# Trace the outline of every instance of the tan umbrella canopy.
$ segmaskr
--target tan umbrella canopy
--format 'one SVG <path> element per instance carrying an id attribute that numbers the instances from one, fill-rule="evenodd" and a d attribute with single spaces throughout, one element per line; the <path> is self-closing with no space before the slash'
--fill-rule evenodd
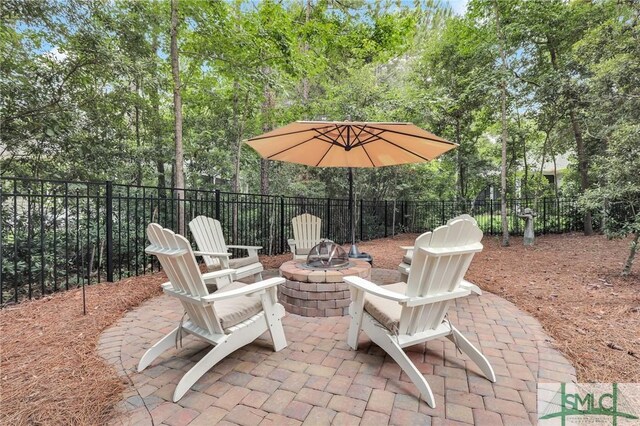
<path id="1" fill-rule="evenodd" d="M 268 159 L 295 163 L 318 167 L 377 167 L 424 162 L 431 160 L 448 151 L 454 149 L 457 145 L 409 123 L 353 122 L 298 121 L 250 139 L 246 142 L 263 157 Z"/>
<path id="2" fill-rule="evenodd" d="M 352 244 L 349 258 L 372 258 L 364 253 L 360 254 L 355 244 L 355 229 L 353 225 L 353 184 L 352 167 L 378 167 L 425 162 L 431 160 L 458 146 L 410 123 L 360 122 L 297 121 L 250 139 L 246 142 L 265 159 L 295 163 L 317 167 L 349 167 L 349 186 L 350 225 Z"/>

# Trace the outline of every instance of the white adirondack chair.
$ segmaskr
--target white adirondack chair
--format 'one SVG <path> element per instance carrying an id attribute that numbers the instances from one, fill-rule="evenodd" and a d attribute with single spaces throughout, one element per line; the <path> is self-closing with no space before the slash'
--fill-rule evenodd
<path id="1" fill-rule="evenodd" d="M 294 238 L 287 241 L 293 254 L 294 260 L 305 259 L 313 247 L 323 241 L 327 241 L 327 239 L 321 237 L 321 225 L 322 221 L 320 218 L 307 213 L 297 216 L 292 219 L 292 225 Z"/>
<path id="2" fill-rule="evenodd" d="M 478 365 L 487 378 L 492 382 L 496 381 L 495 373 L 485 356 L 477 349 L 448 321 L 446 314 L 451 302 L 458 298 L 468 296 L 473 285 L 463 279 L 475 253 L 482 250 L 482 232 L 471 220 L 459 219 L 417 238 L 412 265 L 409 272 L 408 282 L 379 286 L 360 277 L 344 277 L 350 287 L 352 302 L 349 308 L 351 320 L 348 336 L 348 345 L 357 350 L 359 333 L 361 329 L 396 361 L 420 391 L 420 395 L 431 407 L 435 407 L 435 400 L 427 381 L 405 353 L 402 348 L 445 336 L 451 340 Z"/>
<path id="3" fill-rule="evenodd" d="M 400 272 L 402 281 L 407 282 L 409 270 L 413 256 L 414 246 L 401 246 L 400 248 L 406 251 L 401 262 L 398 267 L 398 271 Z M 464 219 L 472 221 L 476 226 L 478 222 L 471 216 L 467 214 L 463 214 L 450 219 L 446 222 L 448 226 L 452 221 L 459 219 Z"/>
<path id="4" fill-rule="evenodd" d="M 161 286 L 166 294 L 179 299 L 188 317 L 181 324 L 150 348 L 139 361 L 138 372 L 142 371 L 166 350 L 176 346 L 184 331 L 213 345 L 213 349 L 192 367 L 180 380 L 173 395 L 173 402 L 178 401 L 196 381 L 217 363 L 235 350 L 252 342 L 266 331 L 269 330 L 276 351 L 283 349 L 287 344 L 281 320 L 284 315 L 284 307 L 277 302 L 277 285 L 285 282 L 284 278 L 273 278 L 251 284 L 233 282 L 229 279 L 235 271 L 228 269 L 207 274 L 219 278 L 218 291 L 209 294 L 188 240 L 168 229 L 163 229 L 159 224 L 151 223 L 147 229 L 148 237 L 151 243 L 146 249 L 147 253 L 157 256 L 170 281 Z"/>
<path id="5" fill-rule="evenodd" d="M 236 278 L 241 279 L 250 276 L 254 276 L 254 281 L 262 280 L 263 265 L 260 263 L 257 252 L 263 247 L 258 246 L 226 245 L 220 221 L 201 215 L 195 218 L 189 223 L 189 227 L 193 235 L 199 250 L 208 254 L 202 256 L 209 271 L 214 271 L 222 269 L 234 269 L 236 272 Z M 248 251 L 248 256 L 239 258 L 230 258 L 231 254 L 227 252 L 229 248 L 242 249 Z"/>

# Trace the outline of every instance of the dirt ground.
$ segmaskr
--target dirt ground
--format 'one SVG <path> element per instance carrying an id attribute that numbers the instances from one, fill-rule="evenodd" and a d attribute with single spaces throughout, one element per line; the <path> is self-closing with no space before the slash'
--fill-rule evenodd
<path id="1" fill-rule="evenodd" d="M 484 237 L 485 250 L 473 260 L 467 279 L 509 300 L 541 321 L 545 329 L 555 340 L 555 344 L 576 365 L 580 382 L 640 382 L 640 267 L 636 264 L 631 277 L 623 278 L 619 275 L 628 250 L 629 240 L 608 240 L 603 236 L 560 235 L 537 238 L 535 247 L 523 248 L 521 238 L 512 238 L 512 247 L 501 248 L 496 238 Z M 159 284 L 166 279 L 162 273 L 124 280 L 113 284 L 103 284 L 86 287 L 88 315 L 82 315 L 82 292 L 75 290 L 0 310 L 0 390 L 0 424 L 103 424 L 108 420 L 124 386 L 122 380 L 96 353 L 97 340 L 101 332 L 143 301 L 160 293 Z M 374 256 L 374 267 L 395 269 L 403 255 L 398 246 L 413 244 L 414 234 L 361 243 L 358 248 Z M 266 269 L 276 268 L 291 255 L 261 258 Z"/>

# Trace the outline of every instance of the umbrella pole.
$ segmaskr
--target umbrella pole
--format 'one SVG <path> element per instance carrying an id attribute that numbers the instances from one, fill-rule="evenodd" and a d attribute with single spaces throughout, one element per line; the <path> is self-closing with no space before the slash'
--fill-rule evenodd
<path id="1" fill-rule="evenodd" d="M 348 256 L 352 258 L 359 258 L 360 254 L 355 242 L 354 210 L 355 211 L 354 207 L 353 184 L 353 170 L 350 166 L 349 171 L 349 223 L 351 235 L 351 247 Z"/>

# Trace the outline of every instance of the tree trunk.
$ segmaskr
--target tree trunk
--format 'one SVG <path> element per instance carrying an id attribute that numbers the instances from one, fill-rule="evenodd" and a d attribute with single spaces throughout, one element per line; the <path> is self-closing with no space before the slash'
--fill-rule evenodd
<path id="1" fill-rule="evenodd" d="M 138 103 L 140 99 L 140 82 L 138 77 L 136 77 L 135 82 L 136 101 L 135 108 L 135 124 L 136 146 L 136 155 L 137 159 L 136 170 L 136 174 L 135 181 L 136 185 L 141 186 L 142 184 L 142 166 L 141 149 L 140 126 L 140 108 Z"/>
<path id="2" fill-rule="evenodd" d="M 234 166 L 234 172 L 232 184 L 233 192 L 239 193 L 240 191 L 239 181 L 240 167 L 240 158 L 242 145 L 242 141 L 244 134 L 245 114 L 240 112 L 239 97 L 240 86 L 236 79 L 234 82 L 233 106 L 234 136 L 235 153 Z M 232 234 L 234 243 L 238 243 L 238 208 L 237 203 L 234 203 L 232 209 Z M 242 111 L 246 111 L 247 109 L 249 94 L 247 90 Z"/>
<path id="3" fill-rule="evenodd" d="M 159 77 L 157 74 L 157 68 L 156 64 L 158 59 L 157 55 L 158 45 L 158 36 L 154 34 L 152 42 L 152 75 L 154 79 L 153 88 L 150 92 L 150 100 L 152 105 L 154 116 L 154 123 L 152 126 L 153 141 L 156 152 L 156 166 L 157 176 L 158 198 L 166 198 L 166 194 L 165 190 L 166 186 L 165 164 L 162 152 L 162 133 L 160 109 L 160 98 L 158 86 Z"/>
<path id="4" fill-rule="evenodd" d="M 302 79 L 302 94 L 303 104 L 305 108 L 307 107 L 309 98 L 309 80 L 306 73 Z M 311 0 L 306 0 L 305 20 L 305 24 L 309 22 L 311 10 Z M 303 55 L 306 55 L 309 49 L 309 43 L 305 40 L 302 47 Z"/>
<path id="5" fill-rule="evenodd" d="M 274 95 L 271 88 L 268 83 L 265 83 L 264 90 L 264 100 L 262 106 L 262 113 L 263 119 L 262 132 L 269 132 L 273 127 L 271 115 L 274 104 Z M 262 195 L 269 195 L 269 178 L 270 160 L 265 159 L 261 159 L 260 189 Z M 267 76 L 271 71 L 269 67 L 265 67 L 263 71 Z"/>
<path id="6" fill-rule="evenodd" d="M 178 0 L 171 0 L 171 32 L 170 51 L 172 71 L 174 86 L 173 94 L 174 102 L 175 144 L 175 182 L 177 202 L 178 232 L 184 236 L 185 227 L 184 196 L 184 179 L 183 164 L 184 158 L 182 134 L 182 105 L 179 63 L 178 42 L 177 44 L 179 19 L 178 14 Z"/>
<path id="7" fill-rule="evenodd" d="M 573 106 L 569 105 L 568 110 L 573 132 L 576 143 L 576 152 L 578 159 L 578 169 L 580 176 L 581 191 L 584 193 L 589 188 L 588 169 L 588 163 L 581 129 L 574 110 Z M 551 63 L 553 68 L 556 72 L 559 72 L 558 57 L 558 53 L 552 40 L 547 37 L 547 47 L 549 51 Z M 587 211 L 584 216 L 584 235 L 593 235 L 592 219 L 591 213 Z"/>
<path id="8" fill-rule="evenodd" d="M 458 212 L 466 212 L 466 208 L 465 173 L 465 159 L 461 152 L 462 141 L 461 138 L 461 130 L 460 119 L 456 117 L 456 143 L 460 146 L 456 151 L 457 155 L 458 169 L 458 184 L 459 198 L 463 207 L 461 210 L 458 206 Z"/>
<path id="9" fill-rule="evenodd" d="M 237 193 L 239 190 L 240 156 L 241 148 L 241 138 L 239 134 L 238 113 L 238 104 L 239 102 L 238 97 L 238 93 L 240 89 L 239 84 L 236 79 L 234 82 L 233 105 L 234 132 L 235 136 L 234 141 L 235 146 L 234 171 L 232 181 L 232 191 Z"/>
<path id="10" fill-rule="evenodd" d="M 502 76 L 500 84 L 501 94 L 501 106 L 502 146 L 501 179 L 501 210 L 502 232 L 502 246 L 509 246 L 509 225 L 507 215 L 507 144 L 508 136 L 506 103 L 507 101 L 507 88 L 505 78 L 508 68 L 503 43 L 504 42 L 500 27 L 500 21 L 499 10 L 497 0 L 494 0 L 495 18 L 496 28 L 499 40 L 498 44 L 502 65 Z"/>
<path id="11" fill-rule="evenodd" d="M 582 136 L 582 132 L 576 117 L 574 109 L 571 106 L 569 113 L 576 142 L 576 146 L 578 161 L 578 166 L 580 177 L 581 190 L 583 194 L 589 188 L 588 165 L 584 143 Z M 593 234 L 592 219 L 591 212 L 587 211 L 584 216 L 584 234 L 588 236 Z"/>
<path id="12" fill-rule="evenodd" d="M 640 232 L 637 232 L 630 246 L 630 252 L 624 267 L 622 274 L 623 276 L 627 276 L 631 273 L 631 269 L 637 250 L 640 237 Z"/>

